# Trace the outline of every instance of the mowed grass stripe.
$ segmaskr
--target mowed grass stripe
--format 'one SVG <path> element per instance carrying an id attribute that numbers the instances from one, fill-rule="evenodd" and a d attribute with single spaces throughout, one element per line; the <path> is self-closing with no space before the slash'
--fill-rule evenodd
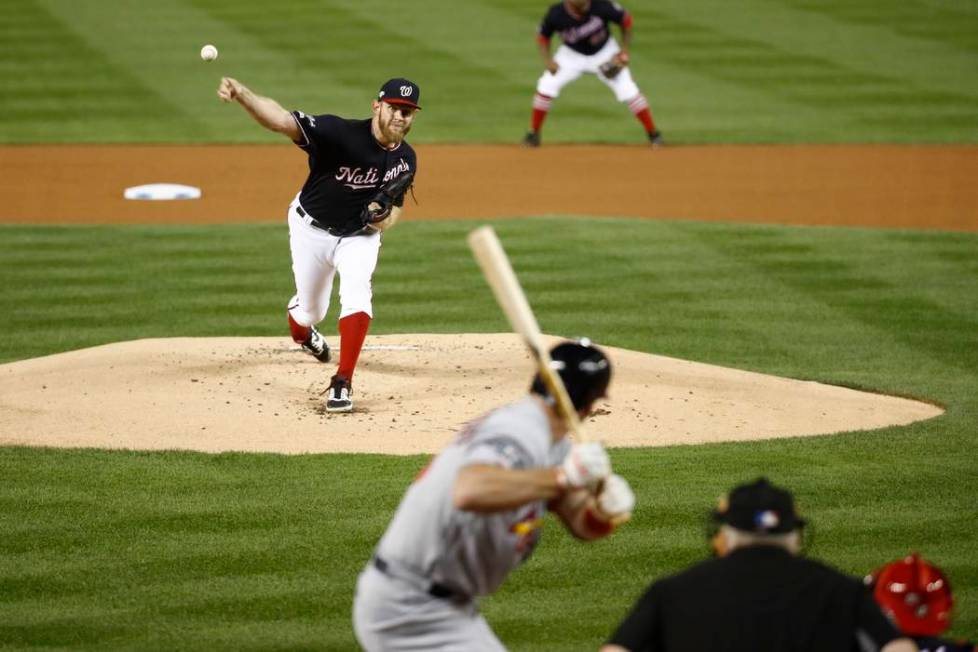
<path id="1" fill-rule="evenodd" d="M 6 64 L 0 68 L 0 86 L 6 90 L 0 96 L 0 141 L 15 143 L 31 142 L 46 132 L 53 141 L 97 140 L 100 134 L 110 133 L 114 129 L 110 122 L 114 117 L 139 115 L 148 123 L 168 124 L 171 129 L 176 127 L 171 117 L 172 108 L 137 79 L 129 76 L 110 59 L 104 57 L 33 0 L 18 3 L 17 11 L 5 11 L 0 18 L 0 29 L 4 34 L 1 48 Z M 36 73 L 34 66 L 35 61 L 44 61 L 42 69 Z M 43 30 L 43 38 L 39 38 L 38 30 Z"/>
<path id="2" fill-rule="evenodd" d="M 348 600 L 331 599 L 339 592 L 346 594 L 363 561 L 362 552 L 384 524 L 379 518 L 361 518 L 360 511 L 380 505 L 388 513 L 408 477 L 397 476 L 372 482 L 372 488 L 388 497 L 345 489 L 391 463 L 375 456 L 363 456 L 351 467 L 333 469 L 328 479 L 323 473 L 327 457 L 288 458 L 277 456 L 154 454 L 125 454 L 122 466 L 112 463 L 117 454 L 78 453 L 91 464 L 107 469 L 114 480 L 68 471 L 44 487 L 80 485 L 96 491 L 101 500 L 65 514 L 28 512 L 20 518 L 47 522 L 53 531 L 67 528 L 69 537 L 86 539 L 66 556 L 47 550 L 0 556 L 1 605 L 13 624 L 0 630 L 0 642 L 24 645 L 158 645 L 161 630 L 180 647 L 192 640 L 203 650 L 216 641 L 222 649 L 251 645 L 254 636 L 270 645 L 292 639 L 276 626 L 265 626 L 269 621 L 306 622 L 299 630 L 302 641 L 339 639 L 349 648 Z M 77 453 L 47 450 L 35 466 L 43 477 Z M 0 449 L 5 469 L 17 467 L 17 459 L 37 454 L 26 449 Z M 11 486 L 37 482 L 27 466 L 18 480 L 0 490 L 7 493 Z M 38 533 L 29 528 L 11 535 L 23 541 L 33 541 Z M 230 627 L 213 642 L 208 632 L 222 622 Z M 169 462 L 175 472 L 168 478 Z M 254 486 L 255 476 L 265 480 Z"/>
<path id="3" fill-rule="evenodd" d="M 142 117 L 144 113 L 137 110 L 124 118 L 117 128 L 104 130 L 89 137 L 87 142 L 240 142 L 243 122 L 227 121 L 233 110 L 243 114 L 237 118 L 247 118 L 239 108 L 226 106 L 217 99 L 215 91 L 222 75 L 245 75 L 260 86 L 274 80 L 289 86 L 294 79 L 295 65 L 292 60 L 264 47 L 253 39 L 182 0 L 164 0 L 148 3 L 137 0 L 117 0 L 109 4 L 91 0 L 34 0 L 41 3 L 91 49 L 96 51 L 137 86 L 145 85 L 155 96 L 143 103 L 150 109 L 160 107 L 168 114 L 163 124 Z M 217 61 L 206 64 L 199 59 L 199 50 L 204 43 L 217 43 L 220 54 Z M 257 128 L 249 135 L 248 142 L 273 142 L 281 137 Z M 311 75 L 294 81 L 296 86 L 310 85 L 314 79 Z"/>
<path id="4" fill-rule="evenodd" d="M 897 129 L 929 120 L 942 123 L 939 140 L 954 142 L 961 130 L 978 128 L 978 98 L 954 92 L 929 90 L 916 86 L 904 76 L 859 70 L 832 57 L 830 52 L 819 56 L 783 49 L 771 43 L 725 33 L 701 23 L 690 22 L 644 6 L 635 13 L 659 28 L 656 49 L 657 57 L 689 70 L 749 87 L 758 95 L 770 95 L 829 112 L 842 109 L 850 124 L 846 130 L 849 138 L 857 131 L 866 142 L 878 141 L 880 128 Z"/>
<path id="5" fill-rule="evenodd" d="M 765 236 L 753 243 L 744 238 L 713 240 L 713 246 L 754 267 L 764 276 L 777 280 L 800 294 L 807 295 L 867 327 L 866 337 L 873 338 L 885 333 L 886 337 L 904 344 L 908 350 L 928 351 L 948 367 L 972 369 L 978 367 L 978 322 L 965 309 L 973 299 L 952 309 L 916 291 L 917 284 L 928 283 L 932 289 L 941 277 L 929 277 L 917 266 L 912 278 L 901 279 L 907 272 L 895 269 L 897 261 L 905 261 L 907 255 L 921 255 L 933 239 L 926 236 L 916 239 L 915 252 L 890 249 L 886 242 L 870 236 L 865 239 L 855 232 L 847 245 L 837 246 L 820 228 L 781 232 L 787 242 Z M 871 261 L 865 254 L 870 240 L 875 248 Z M 978 254 L 978 238 L 964 237 L 963 242 L 971 241 Z M 960 346 L 947 346 L 952 341 L 960 341 Z M 972 276 L 972 285 L 978 284 L 978 276 Z M 882 274 L 878 265 L 890 268 Z"/>
<path id="6" fill-rule="evenodd" d="M 949 4 L 932 0 L 926 1 L 909 1 L 887 7 L 885 11 L 880 11 L 880 5 L 872 0 L 849 1 L 845 0 L 789 0 L 788 4 L 812 12 L 818 13 L 837 21 L 844 21 L 860 25 L 884 26 L 895 33 L 916 39 L 925 39 L 945 47 L 952 46 L 978 54 L 978 13 L 974 12 L 975 5 L 970 3 Z"/>
<path id="7" fill-rule="evenodd" d="M 916 38 L 895 27 L 892 15 L 918 11 L 910 25 L 932 22 L 954 29 L 959 18 L 941 10 L 950 6 L 943 0 L 928 0 L 903 4 L 895 11 L 885 11 L 865 0 L 856 3 L 812 2 L 805 0 L 749 0 L 739 5 L 737 11 L 718 11 L 715 5 L 703 3 L 687 3 L 680 0 L 666 0 L 656 4 L 656 10 L 730 36 L 767 43 L 776 49 L 805 56 L 831 60 L 846 68 L 876 76 L 906 79 L 910 87 L 978 97 L 978 88 L 968 82 L 975 74 L 973 54 L 951 43 Z M 865 21 L 850 21 L 849 9 L 857 7 L 865 9 Z M 953 3 L 957 10 L 967 9 L 964 3 Z M 975 22 L 973 17 L 966 20 L 966 25 Z"/>
<path id="8" fill-rule="evenodd" d="M 16 307 L 0 316 L 0 321 L 18 347 L 33 351 L 31 328 L 42 320 L 51 331 L 63 330 L 62 338 L 76 338 L 80 348 L 118 338 L 105 333 L 129 333 L 121 339 L 162 336 L 168 331 L 155 325 L 197 322 L 203 333 L 228 334 L 279 312 L 293 292 L 285 227 L 270 225 L 234 234 L 236 228 L 168 229 L 159 227 L 52 229 L 50 243 L 31 234 L 31 230 L 13 230 L 0 246 L 2 257 L 11 262 L 0 271 L 0 277 L 9 291 L 5 297 L 6 305 Z M 52 315 L 51 306 L 60 306 Z"/>

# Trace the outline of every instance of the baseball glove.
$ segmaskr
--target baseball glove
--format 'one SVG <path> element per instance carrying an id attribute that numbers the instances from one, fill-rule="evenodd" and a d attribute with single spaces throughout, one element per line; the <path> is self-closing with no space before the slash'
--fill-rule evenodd
<path id="1" fill-rule="evenodd" d="M 370 199 L 364 207 L 361 214 L 365 226 L 379 223 L 385 220 L 391 213 L 394 206 L 402 202 L 404 195 L 413 185 L 414 172 L 407 171 L 382 186 L 374 197 Z"/>
<path id="2" fill-rule="evenodd" d="M 599 68 L 603 76 L 608 79 L 614 79 L 622 70 L 624 66 L 616 56 L 600 65 Z"/>

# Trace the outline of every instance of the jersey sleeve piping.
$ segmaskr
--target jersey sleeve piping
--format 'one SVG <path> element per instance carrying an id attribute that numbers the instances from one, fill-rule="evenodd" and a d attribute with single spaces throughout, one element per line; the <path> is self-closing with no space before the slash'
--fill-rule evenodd
<path id="1" fill-rule="evenodd" d="M 305 130 L 301 122 L 296 115 L 295 111 L 289 113 L 299 128 L 303 138 L 305 142 L 293 141 L 297 146 L 303 149 L 308 148 L 311 144 L 311 140 Z"/>

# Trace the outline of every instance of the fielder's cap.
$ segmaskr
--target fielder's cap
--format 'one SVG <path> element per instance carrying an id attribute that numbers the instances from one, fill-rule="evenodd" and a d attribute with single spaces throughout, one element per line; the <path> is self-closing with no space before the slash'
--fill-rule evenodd
<path id="1" fill-rule="evenodd" d="M 717 509 L 713 513 L 714 519 L 738 530 L 764 534 L 786 533 L 804 526 L 806 521 L 799 517 L 795 509 L 793 497 L 789 491 L 772 485 L 766 478 L 761 477 L 751 483 L 736 486 L 726 497 L 721 499 Z"/>
<path id="2" fill-rule="evenodd" d="M 395 78 L 389 80 L 383 84 L 378 94 L 378 100 L 394 104 L 400 104 L 410 106 L 419 109 L 421 108 L 418 103 L 420 100 L 420 88 L 413 82 L 404 78 Z"/>

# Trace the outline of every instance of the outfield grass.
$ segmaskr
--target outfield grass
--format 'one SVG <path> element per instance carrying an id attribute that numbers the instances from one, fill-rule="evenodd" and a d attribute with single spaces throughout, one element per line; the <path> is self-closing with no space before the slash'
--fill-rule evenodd
<path id="1" fill-rule="evenodd" d="M 522 0 L 426 0 L 409 4 L 384 0 L 292 0 L 273 9 L 259 0 L 18 0 L 15 11 L 0 12 L 0 143 L 117 142 L 271 142 L 277 137 L 254 127 L 243 110 L 220 105 L 214 93 L 221 74 L 234 76 L 291 108 L 360 116 L 382 81 L 393 76 L 408 75 L 421 84 L 424 110 L 413 138 L 416 142 L 517 142 L 528 124 L 532 93 L 542 68 L 532 37 L 548 3 Z M 978 13 L 974 3 L 922 0 L 883 7 L 875 0 L 742 0 L 738 2 L 667 0 L 626 2 L 635 17 L 632 71 L 670 143 L 821 142 L 976 143 L 978 139 Z M 545 130 L 545 142 L 643 142 L 638 124 L 597 79 L 588 77 L 568 87 L 557 102 Z M 203 43 L 216 43 L 222 54 L 207 65 L 197 55 Z"/>
<path id="2" fill-rule="evenodd" d="M 763 473 L 793 488 L 816 529 L 812 553 L 858 575 L 913 548 L 940 563 L 952 578 L 959 608 L 954 633 L 978 637 L 978 570 L 974 564 L 977 481 L 973 450 L 978 409 L 978 235 L 949 233 L 546 218 L 495 223 L 546 332 L 587 335 L 607 344 L 752 370 L 914 396 L 946 405 L 945 416 L 911 426 L 835 436 L 741 444 L 613 451 L 614 462 L 635 486 L 640 500 L 635 520 L 610 541 L 581 546 L 549 523 L 542 547 L 483 609 L 495 629 L 514 650 L 594 650 L 647 581 L 704 556 L 703 517 L 717 495 L 734 484 Z M 70 647 L 86 649 L 351 649 L 353 642 L 349 618 L 353 581 L 423 457 L 219 455 L 0 448 L 0 647 Z M 281 308 L 291 292 L 285 225 L 213 227 L 0 227 L 0 360 L 9 361 L 135 337 L 285 334 Z M 386 240 L 375 279 L 376 333 L 508 330 L 463 242 L 472 222 L 406 222 Z"/>

